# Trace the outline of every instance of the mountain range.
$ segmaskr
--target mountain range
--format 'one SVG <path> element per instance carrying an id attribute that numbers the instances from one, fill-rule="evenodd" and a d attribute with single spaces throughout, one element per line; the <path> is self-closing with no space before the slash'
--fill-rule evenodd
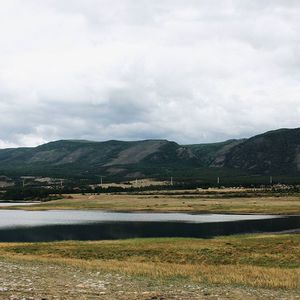
<path id="1" fill-rule="evenodd" d="M 201 178 L 218 175 L 231 176 L 237 174 L 253 176 L 262 175 L 277 175 L 296 176 L 300 175 L 300 128 L 294 129 L 282 129 L 271 131 L 245 139 L 237 139 L 216 143 L 180 145 L 175 142 L 164 140 L 120 141 L 112 140 L 104 142 L 98 142 L 82 140 L 60 140 L 30 148 L 13 148 L 0 150 L 0 175 L 15 176 L 29 175 L 36 176 L 50 176 L 88 178 L 99 176 L 115 179 L 129 179 L 146 177 L 159 178 L 170 176 L 176 176 L 182 178 Z"/>

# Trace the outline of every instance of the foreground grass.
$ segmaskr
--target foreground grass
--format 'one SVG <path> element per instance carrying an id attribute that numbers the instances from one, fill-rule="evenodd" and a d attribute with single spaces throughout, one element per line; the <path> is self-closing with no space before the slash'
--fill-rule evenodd
<path id="1" fill-rule="evenodd" d="M 169 194 L 163 195 L 154 193 L 150 195 L 109 194 L 93 195 L 79 195 L 65 196 L 65 199 L 51 201 L 26 207 L 22 206 L 12 208 L 14 209 L 39 210 L 62 209 L 95 209 L 117 211 L 180 211 L 191 212 L 214 213 L 246 213 L 269 214 L 300 214 L 300 196 L 288 196 L 283 194 L 275 196 L 270 195 L 262 196 L 248 195 L 242 197 L 240 193 L 232 194 L 221 194 L 217 192 L 211 195 L 195 194 L 187 194 L 183 195 Z"/>
<path id="2" fill-rule="evenodd" d="M 9 259 L 32 261 L 54 262 L 85 268 L 101 270 L 107 272 L 116 272 L 135 277 L 159 280 L 174 280 L 188 282 L 211 284 L 240 285 L 251 287 L 300 289 L 300 235 L 294 234 L 284 235 L 253 235 L 222 237 L 211 239 L 185 239 L 173 238 L 151 239 L 138 239 L 109 241 L 81 242 L 75 241 L 48 243 L 0 243 L 0 256 L 2 260 Z"/>

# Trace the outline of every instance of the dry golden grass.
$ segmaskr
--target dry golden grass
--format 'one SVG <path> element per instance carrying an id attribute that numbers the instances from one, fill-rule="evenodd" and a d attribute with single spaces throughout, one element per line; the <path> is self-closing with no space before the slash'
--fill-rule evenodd
<path id="1" fill-rule="evenodd" d="M 170 185 L 170 182 L 168 181 L 160 181 L 152 179 L 136 179 L 138 180 L 133 180 L 125 182 L 117 183 L 105 183 L 101 184 L 91 185 L 93 187 L 100 187 L 104 188 L 115 187 L 129 188 L 130 187 L 139 187 L 156 186 L 163 186 Z"/>
<path id="2" fill-rule="evenodd" d="M 200 283 L 238 285 L 269 288 L 300 289 L 300 235 L 253 235 L 226 237 L 221 237 L 213 239 L 138 239 L 113 241 L 79 242 L 35 243 L 10 243 L 0 244 L 0 256 L 4 259 L 27 260 L 39 260 L 45 263 L 54 261 L 63 264 L 75 265 L 81 268 L 87 268 L 122 273 L 132 276 L 144 277 L 164 280 L 175 279 Z"/>
<path id="3" fill-rule="evenodd" d="M 60 209 L 94 209 L 118 211 L 178 211 L 193 212 L 216 213 L 250 213 L 273 214 L 300 214 L 300 197 L 296 196 L 283 196 L 277 197 L 273 196 L 257 197 L 253 196 L 249 197 L 241 197 L 238 192 L 235 198 L 231 195 L 230 197 L 225 194 L 220 195 L 216 194 L 208 195 L 204 195 L 200 192 L 199 194 L 189 194 L 175 195 L 171 194 L 163 195 L 154 194 L 148 195 L 111 194 L 89 195 L 81 195 L 77 194 L 71 195 L 73 199 L 68 199 L 66 195 L 65 199 L 51 201 L 26 207 L 14 207 L 14 209 L 39 210 Z"/>

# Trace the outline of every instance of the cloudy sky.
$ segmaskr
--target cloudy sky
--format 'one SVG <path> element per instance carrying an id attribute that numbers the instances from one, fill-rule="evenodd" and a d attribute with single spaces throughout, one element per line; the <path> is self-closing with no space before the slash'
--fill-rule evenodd
<path id="1" fill-rule="evenodd" d="M 56 139 L 79 139 L 102 140 L 115 139 L 130 140 L 154 138 L 164 138 L 183 143 L 213 142 L 233 138 L 245 137 L 275 128 L 300 126 L 300 0 L 92 0 L 0 0 L 0 148 L 15 146 L 32 146 Z"/>

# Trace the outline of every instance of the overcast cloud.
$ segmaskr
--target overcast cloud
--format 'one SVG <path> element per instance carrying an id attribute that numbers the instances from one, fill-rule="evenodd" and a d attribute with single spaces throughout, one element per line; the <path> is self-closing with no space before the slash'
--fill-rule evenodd
<path id="1" fill-rule="evenodd" d="M 210 142 L 242 137 L 281 127 L 300 127 L 300 0 L 205 0 L 0 0 L 0 147 L 19 146 L 32 146 L 56 139 L 83 139 L 100 140 L 115 139 L 130 140 L 154 138 L 164 138 L 182 143 Z"/>

